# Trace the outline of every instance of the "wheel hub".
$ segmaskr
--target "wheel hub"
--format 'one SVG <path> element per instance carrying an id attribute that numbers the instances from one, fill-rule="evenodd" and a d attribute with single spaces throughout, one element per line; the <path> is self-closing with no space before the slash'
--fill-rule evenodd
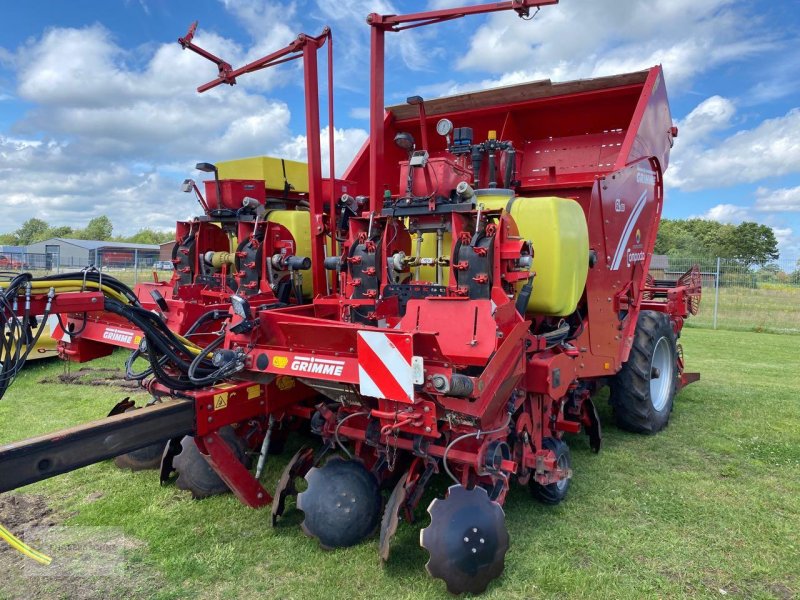
<path id="1" fill-rule="evenodd" d="M 661 412 L 667 404 L 669 399 L 672 383 L 674 376 L 674 358 L 670 350 L 669 341 L 664 337 L 660 337 L 656 343 L 652 354 L 650 374 L 650 396 L 653 407 L 656 411 Z"/>

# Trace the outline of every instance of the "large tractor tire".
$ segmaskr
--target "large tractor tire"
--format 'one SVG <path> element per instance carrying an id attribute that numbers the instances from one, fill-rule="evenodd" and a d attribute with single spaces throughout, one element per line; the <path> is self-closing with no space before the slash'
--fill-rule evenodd
<path id="1" fill-rule="evenodd" d="M 629 359 L 612 381 L 610 400 L 618 427 L 628 431 L 644 434 L 655 434 L 667 426 L 678 386 L 679 376 L 676 336 L 667 315 L 656 311 L 642 311 L 639 315 Z"/>

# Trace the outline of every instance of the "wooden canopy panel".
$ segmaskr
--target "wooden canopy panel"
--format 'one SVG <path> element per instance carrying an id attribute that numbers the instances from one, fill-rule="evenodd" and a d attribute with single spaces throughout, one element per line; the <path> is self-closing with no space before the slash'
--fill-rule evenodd
<path id="1" fill-rule="evenodd" d="M 461 94 L 434 99 L 425 102 L 425 108 L 428 116 L 448 114 L 502 105 L 509 109 L 512 104 L 529 102 L 533 100 L 633 85 L 642 85 L 646 81 L 649 71 L 645 70 L 639 72 L 559 83 L 553 83 L 549 80 L 543 80 L 480 91 Z M 389 107 L 386 110 L 392 113 L 398 122 L 408 119 L 416 119 L 418 115 L 418 107 L 407 104 L 401 104 Z"/>

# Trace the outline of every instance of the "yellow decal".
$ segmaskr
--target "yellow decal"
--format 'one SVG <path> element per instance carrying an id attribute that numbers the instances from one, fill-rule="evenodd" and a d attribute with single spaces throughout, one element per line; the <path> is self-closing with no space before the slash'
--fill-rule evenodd
<path id="1" fill-rule="evenodd" d="M 137 336 L 134 337 L 133 342 L 137 345 L 139 345 L 142 339 L 142 337 L 137 335 Z"/>
<path id="2" fill-rule="evenodd" d="M 288 363 L 288 358 L 284 356 L 274 356 L 272 361 L 273 367 L 281 369 L 285 368 Z"/>
<path id="3" fill-rule="evenodd" d="M 285 376 L 278 376 L 275 382 L 276 387 L 280 390 L 283 391 L 291 389 L 295 387 L 295 380 L 293 377 Z"/>
<path id="4" fill-rule="evenodd" d="M 247 388 L 247 396 L 248 400 L 252 399 L 257 398 L 261 395 L 261 389 L 259 385 L 254 385 Z"/>
<path id="5" fill-rule="evenodd" d="M 214 395 L 214 410 L 217 410 L 226 408 L 228 404 L 228 398 L 229 394 L 226 392 L 221 393 Z"/>

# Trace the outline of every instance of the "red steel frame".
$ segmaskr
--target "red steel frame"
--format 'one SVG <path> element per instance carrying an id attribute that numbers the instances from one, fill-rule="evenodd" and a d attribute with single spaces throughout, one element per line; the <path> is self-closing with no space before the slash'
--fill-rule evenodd
<path id="1" fill-rule="evenodd" d="M 416 128 L 428 140 L 427 124 L 414 117 L 384 113 L 384 34 L 474 14 L 514 9 L 521 15 L 558 1 L 515 1 L 405 15 L 370 15 L 371 37 L 370 139 L 345 175 L 369 195 L 369 212 L 351 218 L 347 231 L 335 232 L 334 220 L 323 215 L 317 52 L 328 41 L 328 82 L 331 206 L 334 198 L 331 34 L 327 28 L 317 37 L 302 35 L 283 49 L 238 69 L 192 43 L 195 25 L 179 43 L 218 65 L 219 77 L 197 88 L 201 92 L 225 83 L 233 85 L 239 76 L 301 57 L 304 62 L 314 292 L 313 304 L 257 311 L 258 322 L 252 333 L 227 333 L 225 348 L 248 348 L 246 368 L 238 380 L 185 394 L 195 400 L 197 445 L 241 500 L 254 508 L 270 502 L 270 495 L 237 461 L 218 433 L 219 428 L 257 415 L 292 414 L 309 418 L 312 410 L 302 404 L 308 388 L 280 383 L 296 379 L 313 388 L 321 384 L 338 386 L 342 399 L 336 415 L 329 406 L 319 405 L 324 437 L 351 440 L 359 457 L 371 467 L 397 449 L 417 454 L 409 469 L 447 457 L 462 484 L 500 484 L 493 498 L 502 503 L 508 488 L 508 474 L 550 485 L 568 476 L 542 440 L 586 429 L 599 439 L 598 421 L 589 396 L 627 360 L 640 309 L 667 312 L 677 333 L 699 297 L 699 281 L 690 272 L 673 287 L 657 286 L 646 278 L 663 202 L 663 178 L 675 129 L 671 121 L 660 67 L 603 85 L 516 98 L 432 113 L 496 131 L 522 149 L 525 142 L 542 149 L 515 159 L 522 174 L 516 191 L 527 203 L 554 193 L 578 201 L 589 225 L 589 245 L 598 257 L 588 276 L 574 339 L 568 344 L 550 344 L 546 335 L 535 332 L 547 319 L 518 312 L 513 301 L 515 286 L 529 278 L 519 259 L 529 250 L 510 214 L 500 209 L 414 215 L 407 221 L 381 212 L 385 189 L 396 200 L 402 196 L 401 184 L 393 194 L 403 154 L 385 145 L 389 133 Z M 410 253 L 410 227 L 445 225 L 453 236 L 444 295 L 409 299 L 404 314 L 396 297 L 389 296 L 388 257 Z M 366 392 L 365 368 L 383 368 L 389 377 L 393 368 L 370 345 L 371 336 L 385 336 L 387 347 L 410 359 L 423 358 L 424 377 L 409 391 L 398 381 L 381 395 Z M 327 275 L 323 263 L 326 233 L 346 235 L 333 294 L 325 295 Z M 473 298 L 460 272 L 470 267 L 457 252 L 468 247 L 481 268 L 472 279 L 488 293 Z M 66 293 L 53 308 L 61 312 L 91 311 L 101 294 L 81 294 L 77 306 Z M 501 457 L 489 473 L 484 466 L 493 443 L 509 439 L 508 425 L 514 429 L 513 455 Z M 433 377 L 469 382 L 470 389 L 458 394 L 435 389 Z M 374 287 L 356 295 L 365 278 L 379 275 Z M 477 433 L 454 449 L 451 442 L 466 433 Z M 428 148 L 432 159 L 447 159 L 447 152 Z M 350 267 L 373 258 L 375 262 L 358 272 Z M 560 127 L 559 136 L 545 135 L 544 126 Z M 583 154 L 602 148 L 589 164 Z M 156 384 L 151 391 L 169 395 Z M 555 141 L 561 146 L 552 150 L 546 145 Z M 232 326 L 242 319 L 232 315 Z"/>
<path id="2" fill-rule="evenodd" d="M 190 27 L 186 35 L 178 39 L 181 46 L 216 64 L 218 68 L 218 77 L 198 87 L 198 92 L 202 93 L 223 84 L 234 85 L 238 77 L 297 59 L 302 58 L 305 88 L 306 131 L 308 143 L 309 201 L 312 216 L 312 261 L 319 264 L 324 260 L 325 228 L 323 212 L 323 187 L 321 169 L 321 158 L 317 51 L 327 43 L 327 73 L 330 171 L 328 181 L 335 181 L 334 124 L 333 105 L 333 39 L 331 30 L 326 26 L 318 37 L 302 34 L 283 48 L 234 70 L 229 63 L 197 45 L 193 41 L 197 26 L 196 21 Z M 92 312 L 87 316 L 74 315 L 68 320 L 74 329 L 81 332 L 79 336 L 64 336 L 64 331 L 55 332 L 59 339 L 71 340 L 60 345 L 61 356 L 75 361 L 84 362 L 110 354 L 117 345 L 135 350 L 141 339 L 141 332 L 124 320 L 109 313 Z M 213 310 L 228 310 L 230 292 L 215 293 L 206 289 L 200 292 L 203 297 L 200 303 L 194 292 L 192 298 L 174 297 L 171 289 L 176 280 L 173 276 L 173 281 L 144 283 L 137 286 L 137 295 L 144 306 L 157 310 L 155 302 L 149 297 L 149 292 L 154 289 L 164 296 L 171 309 L 165 315 L 171 329 L 182 334 L 202 313 Z M 325 272 L 315 269 L 312 273 L 314 293 L 319 294 L 326 290 Z M 179 239 L 181 227 L 191 230 L 195 223 L 178 223 Z M 333 196 L 337 185 L 332 184 L 327 192 Z M 269 293 L 263 302 L 269 303 L 275 299 Z M 205 338 L 201 336 L 195 340 L 202 342 Z M 215 248 L 207 244 L 202 249 Z"/>
<path id="3" fill-rule="evenodd" d="M 533 440 L 514 460 L 503 459 L 500 469 L 527 478 L 532 473 L 544 485 L 566 477 L 542 445 L 543 437 L 598 427 L 589 395 L 604 378 L 614 374 L 627 359 L 639 309 L 668 311 L 678 331 L 698 290 L 692 283 L 665 290 L 648 286 L 645 278 L 663 201 L 662 173 L 668 159 L 667 137 L 677 135 L 670 120 L 660 67 L 651 69 L 644 80 L 531 100 L 499 101 L 479 108 L 446 114 L 450 118 L 492 123 L 502 114 L 501 139 L 514 139 L 520 125 L 511 112 L 551 107 L 555 103 L 613 101 L 616 95 L 637 103 L 617 127 L 625 127 L 614 161 L 580 173 L 548 165 L 528 169 L 534 176 L 523 176 L 517 191 L 531 198 L 554 193 L 576 199 L 583 207 L 590 229 L 590 246 L 598 252 L 598 263 L 589 274 L 579 335 L 571 347 L 548 347 L 546 339 L 529 331 L 532 322 L 521 317 L 508 300 L 508 285 L 525 277 L 512 263 L 523 249 L 512 235 L 517 229 L 510 217 L 497 210 L 483 213 L 491 225 L 496 258 L 491 266 L 495 283 L 490 296 L 494 307 L 490 312 L 488 301 L 468 299 L 451 283 L 447 298 L 410 300 L 408 310 L 417 312 L 416 326 L 398 313 L 397 302 L 383 297 L 388 279 L 386 260 L 377 261 L 370 272 L 382 274 L 380 287 L 371 295 L 355 298 L 348 290 L 361 282 L 344 272 L 335 277 L 332 296 L 322 294 L 327 276 L 322 266 L 326 222 L 322 207 L 316 50 L 329 38 L 329 30 L 315 38 L 302 35 L 285 49 L 237 69 L 192 44 L 193 29 L 180 43 L 218 64 L 219 77 L 197 89 L 201 92 L 223 83 L 234 84 L 240 75 L 304 56 L 306 104 L 315 301 L 310 305 L 258 312 L 259 326 L 252 335 L 229 334 L 226 347 L 249 347 L 248 377 L 293 375 L 312 387 L 319 382 L 332 382 L 357 396 L 367 350 L 361 348 L 362 331 L 386 334 L 394 344 L 407 344 L 425 360 L 427 383 L 409 396 L 410 406 L 396 396 L 377 398 L 364 418 L 345 405 L 342 410 L 354 418 L 339 429 L 336 415 L 322 407 L 327 438 L 333 430 L 356 444 L 356 452 L 371 465 L 377 457 L 370 448 L 368 425 L 373 418 L 382 424 L 378 443 L 414 451 L 417 437 L 427 439 L 426 456 L 442 459 L 446 451 L 438 441 L 445 426 L 451 439 L 478 426 L 485 430 L 497 428 L 506 412 L 521 414 L 514 426 Z M 516 1 L 406 15 L 370 15 L 371 37 L 370 138 L 345 175 L 369 196 L 369 213 L 352 218 L 341 253 L 344 260 L 359 245 L 381 250 L 380 257 L 411 248 L 404 225 L 380 215 L 385 190 L 391 190 L 389 164 L 398 164 L 398 151 L 386 146 L 388 135 L 404 127 L 422 128 L 418 118 L 395 118 L 384 110 L 384 34 L 474 14 L 513 9 L 521 15 L 558 1 Z M 464 445 L 448 454 L 464 484 L 480 475 L 480 465 L 489 442 L 506 437 L 502 431 Z M 466 399 L 435 394 L 430 382 L 431 375 L 451 376 L 468 364 L 482 372 L 471 378 L 477 390 Z M 464 332 L 440 329 L 453 314 L 470 315 L 474 309 L 474 331 L 466 349 L 460 341 Z M 642 203 L 641 216 L 627 222 L 611 218 L 618 198 Z M 455 245 L 457 233 L 470 227 L 475 213 L 449 215 Z M 566 136 L 565 164 L 581 155 L 579 147 Z M 396 228 L 391 242 L 385 234 L 370 242 L 372 227 Z M 250 505 L 257 503 L 239 480 L 241 473 L 230 480 Z M 351 312 L 372 309 L 365 322 L 352 322 Z M 211 462 L 223 470 L 228 462 L 223 454 Z M 634 225 L 637 244 L 625 250 Z M 456 265 L 450 264 L 450 282 L 457 281 Z M 329 112 L 333 105 L 329 58 Z M 446 415 L 458 414 L 467 421 L 455 423 Z M 624 269 L 619 260 L 621 252 L 628 252 Z M 655 296 L 665 294 L 668 302 L 655 301 Z M 200 438 L 201 449 L 214 453 Z M 420 139 L 429 139 L 426 125 Z M 382 318 L 388 326 L 374 328 Z M 233 411 L 225 421 L 241 416 Z M 631 262 L 630 253 L 643 256 Z M 572 106 L 567 117 L 576 117 Z"/>
<path id="4" fill-rule="evenodd" d="M 178 40 L 182 47 L 189 49 L 218 65 L 219 77 L 198 87 L 198 92 L 202 93 L 224 83 L 234 86 L 237 77 L 281 64 L 299 58 L 303 59 L 308 172 L 309 176 L 309 201 L 312 218 L 312 263 L 321 265 L 324 259 L 325 231 L 323 216 L 323 194 L 321 164 L 319 91 L 317 51 L 327 42 L 328 46 L 328 68 L 327 72 L 329 135 L 330 181 L 335 182 L 333 100 L 333 41 L 331 29 L 326 26 L 317 37 L 301 34 L 285 47 L 266 56 L 234 70 L 230 64 L 194 44 L 192 40 L 197 26 L 195 21 L 186 35 Z M 315 268 L 312 275 L 315 294 L 321 294 L 326 288 L 324 271 Z"/>
<path id="5" fill-rule="evenodd" d="M 381 332 L 400 345 L 407 343 L 424 361 L 427 376 L 455 374 L 454 365 L 473 365 L 483 372 L 473 378 L 476 392 L 466 400 L 435 394 L 429 382 L 415 392 L 408 407 L 396 396 L 375 398 L 368 418 L 356 416 L 346 403 L 341 411 L 355 418 L 337 429 L 341 437 L 355 441 L 357 454 L 369 464 L 377 459 L 369 445 L 369 420 L 380 420 L 379 446 L 413 450 L 415 435 L 433 442 L 440 438 L 445 415 L 457 413 L 470 424 L 449 425 L 451 439 L 478 426 L 485 431 L 500 425 L 507 405 L 527 416 L 521 426 L 533 439 L 532 447 L 523 450 L 519 462 L 502 462 L 505 471 L 531 470 L 542 485 L 565 477 L 542 445 L 542 438 L 598 426 L 589 395 L 608 377 L 614 375 L 627 359 L 640 309 L 668 312 L 678 332 L 700 287 L 691 284 L 660 291 L 647 286 L 646 275 L 663 203 L 663 175 L 675 130 L 670 119 L 661 69 L 657 66 L 633 83 L 613 82 L 604 88 L 536 99 L 504 102 L 441 116 L 489 121 L 507 113 L 500 129 L 502 139 L 514 139 L 514 123 L 507 129 L 509 111 L 582 102 L 588 105 L 597 97 L 609 103 L 616 95 L 636 102 L 617 129 L 597 135 L 620 137 L 613 163 L 600 163 L 581 173 L 550 165 L 544 177 L 523 177 L 518 190 L 530 198 L 554 193 L 579 201 L 589 222 L 590 246 L 598 252 L 597 263 L 589 272 L 580 331 L 571 348 L 546 348 L 546 339 L 528 331 L 529 322 L 519 316 L 506 296 L 508 290 L 496 285 L 490 296 L 497 310 L 493 318 L 482 300 L 457 299 L 460 292 L 451 285 L 446 299 L 409 300 L 408 311 L 419 310 L 416 325 L 397 313 L 397 306 L 385 296 L 388 271 L 385 258 L 402 249 L 408 254 L 410 241 L 403 225 L 380 215 L 385 190 L 391 193 L 389 166 L 400 156 L 385 143 L 401 126 L 422 127 L 417 118 L 398 119 L 383 112 L 384 60 L 384 33 L 443 21 L 465 15 L 509 9 L 523 10 L 556 2 L 511 2 L 409 15 L 371 15 L 371 58 L 370 139 L 345 176 L 369 194 L 370 212 L 352 219 L 342 255 L 346 264 L 354 247 L 366 243 L 372 227 L 396 227 L 392 242 L 385 235 L 373 242 L 383 258 L 371 271 L 382 273 L 380 288 L 371 296 L 354 298 L 348 290 L 362 280 L 340 273 L 337 294 L 316 298 L 312 305 L 259 313 L 260 330 L 246 341 L 230 336 L 228 347 L 247 343 L 252 350 L 249 372 L 300 377 L 306 384 L 332 383 L 354 391 L 364 381 L 360 371 L 368 357 L 358 347 L 363 332 Z M 522 279 L 506 262 L 521 252 L 502 232 L 517 230 L 512 220 L 497 210 L 483 213 L 496 223 L 494 282 Z M 460 476 L 464 484 L 477 475 L 488 443 L 505 435 L 500 433 L 451 452 L 448 459 L 461 465 Z M 440 325 L 474 309 L 476 318 L 472 348 L 452 353 L 463 333 Z M 354 322 L 350 315 L 360 309 L 374 309 L 372 323 L 384 318 L 387 324 L 376 328 L 368 322 Z M 632 204 L 627 221 L 613 216 L 620 197 Z M 471 221 L 453 213 L 451 229 L 454 238 Z M 564 165 L 580 157 L 578 141 L 562 153 Z M 427 456 L 442 458 L 445 446 L 429 442 Z M 327 410 L 326 436 L 338 427 L 338 418 Z M 336 366 L 339 371 L 312 371 L 313 362 Z M 655 293 L 667 293 L 668 303 L 653 300 Z M 257 368 L 255 358 L 262 355 L 270 359 Z M 450 264 L 450 282 L 456 279 L 455 265 Z M 562 119 L 575 117 L 574 106 Z M 439 217 L 420 215 L 418 221 Z M 496 341 L 496 329 L 503 335 Z"/>
<path id="6" fill-rule="evenodd" d="M 258 392 L 254 395 L 252 383 L 229 385 L 181 394 L 194 400 L 196 411 L 196 441 L 199 448 L 237 496 L 251 507 L 261 507 L 271 502 L 271 496 L 237 460 L 218 433 L 220 427 L 265 415 L 282 416 L 289 414 L 307 419 L 311 413 L 301 405 L 310 393 L 307 387 L 295 384 L 292 378 L 280 377 L 268 385 L 256 385 Z M 305 82 L 309 185 L 308 199 L 312 218 L 312 261 L 320 265 L 324 258 L 325 228 L 321 158 L 317 51 L 328 43 L 328 100 L 330 175 L 328 192 L 332 197 L 336 191 L 334 146 L 332 33 L 327 26 L 317 37 L 301 34 L 286 47 L 237 69 L 218 57 L 194 44 L 193 39 L 198 23 L 194 23 L 186 35 L 178 40 L 182 46 L 215 63 L 220 75 L 197 89 L 201 93 L 224 83 L 234 85 L 238 76 L 302 58 Z M 73 313 L 69 320 L 79 335 L 71 336 L 63 331 L 58 331 L 60 354 L 66 358 L 83 362 L 109 354 L 116 345 L 136 349 L 142 337 L 141 332 L 116 315 L 96 310 L 102 303 L 102 294 L 82 294 L 74 298 L 68 294 L 58 295 L 53 312 Z M 144 307 L 158 310 L 156 303 L 149 296 L 149 290 L 158 290 L 170 308 L 164 315 L 170 328 L 182 334 L 202 314 L 212 310 L 228 310 L 230 291 L 226 293 L 224 283 L 219 291 L 202 289 L 196 284 L 183 285 L 174 296 L 172 288 L 177 279 L 177 271 L 172 281 L 138 284 L 137 294 Z M 325 270 L 317 269 L 312 272 L 314 293 L 320 294 L 326 290 Z M 274 295 L 263 290 L 250 300 L 254 307 L 274 302 Z M 174 392 L 152 381 L 147 390 L 156 395 L 170 395 Z M 179 234 L 182 227 L 190 232 L 203 223 L 178 223 Z M 216 248 L 212 240 L 200 241 L 203 249 Z M 227 398 L 223 406 L 217 405 L 214 400 L 221 393 Z M 196 342 L 210 341 L 202 331 Z M 108 336 L 109 330 L 114 332 L 113 339 Z M 240 224 L 239 235 L 244 233 Z"/>

